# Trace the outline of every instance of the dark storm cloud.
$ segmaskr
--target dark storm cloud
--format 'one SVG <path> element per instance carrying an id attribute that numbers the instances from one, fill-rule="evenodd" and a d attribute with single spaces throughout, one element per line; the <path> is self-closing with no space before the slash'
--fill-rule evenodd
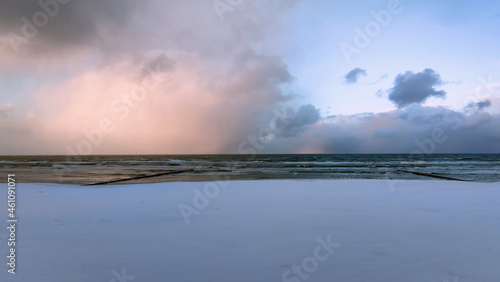
<path id="1" fill-rule="evenodd" d="M 438 97 L 445 98 L 447 93 L 443 90 L 436 90 L 435 87 L 443 84 L 440 75 L 431 69 L 425 69 L 423 72 L 415 73 L 408 71 L 403 74 L 399 74 L 395 79 L 393 88 L 389 90 L 389 100 L 393 102 L 398 108 L 402 108 L 412 104 L 420 104 L 425 102 L 429 97 Z"/>
<path id="2" fill-rule="evenodd" d="M 0 12 L 0 37 L 7 38 L 4 49 L 17 50 L 23 55 L 38 57 L 50 55 L 58 58 L 62 55 L 73 55 L 82 50 L 97 50 L 108 57 L 125 52 L 138 52 L 154 49 L 176 49 L 191 52 L 201 52 L 208 56 L 218 55 L 227 57 L 243 51 L 253 44 L 262 40 L 275 31 L 271 26 L 276 16 L 300 1 L 279 1 L 273 4 L 266 1 L 252 1 L 242 3 L 237 9 L 246 11 L 235 16 L 229 11 L 222 22 L 210 1 L 183 1 L 167 0 L 163 1 L 151 0 L 138 1 L 132 0 L 25 0 L 21 1 L 11 0 L 3 0 Z M 50 3 L 50 5 L 42 5 L 38 3 Z"/>
<path id="3" fill-rule="evenodd" d="M 477 106 L 479 110 L 490 107 L 492 104 L 490 100 L 484 100 L 486 101 L 481 101 L 477 103 L 476 102 L 476 106 Z"/>
<path id="4" fill-rule="evenodd" d="M 164 54 L 162 54 L 157 56 L 157 57 L 146 62 L 140 74 L 140 80 L 147 78 L 153 74 L 158 74 L 168 72 L 174 70 L 176 63 L 173 59 L 169 58 Z"/>
<path id="5" fill-rule="evenodd" d="M 346 74 L 344 78 L 345 78 L 345 83 L 350 84 L 352 84 L 357 83 L 358 79 L 362 76 L 366 76 L 367 74 L 366 70 L 359 68 L 355 68 Z"/>
<path id="6" fill-rule="evenodd" d="M 308 129 L 308 126 L 313 125 L 319 121 L 321 116 L 318 109 L 310 104 L 303 105 L 296 111 L 291 109 L 287 109 L 287 114 L 288 118 L 284 120 L 276 120 L 275 128 L 280 128 L 280 136 L 287 137 L 291 137 L 296 136 L 301 133 Z"/>
<path id="7" fill-rule="evenodd" d="M 134 21 L 135 17 L 147 3 L 130 0 L 87 0 L 83 1 L 73 0 L 18 1 L 8 0 L 3 2 L 0 11 L 0 21 L 3 27 L 0 31 L 0 35 L 7 35 L 11 40 L 15 35 L 30 40 L 29 44 L 23 44 L 29 54 L 43 54 L 49 52 L 56 52 L 70 48 L 78 48 L 84 46 L 98 46 L 102 48 L 114 46 L 120 34 L 124 33 Z"/>
<path id="8" fill-rule="evenodd" d="M 354 136 L 351 144 L 360 144 L 354 151 L 351 146 L 343 147 L 345 141 L 339 144 L 331 143 L 329 148 L 333 148 L 337 151 L 347 151 L 359 153 L 366 152 L 401 153 L 421 153 L 426 154 L 437 153 L 496 152 L 495 144 L 500 140 L 500 117 L 481 112 L 468 115 L 440 107 L 428 107 L 414 106 L 382 114 L 375 114 L 349 121 L 350 126 L 341 126 L 342 130 L 337 129 L 335 134 Z M 360 136 L 353 135 L 357 132 L 366 132 Z M 374 139 L 369 136 L 369 132 L 373 132 Z"/>
<path id="9" fill-rule="evenodd" d="M 469 114 L 477 112 L 490 107 L 492 104 L 490 100 L 489 99 L 477 102 L 470 101 L 464 108 L 464 112 Z"/>
<path id="10" fill-rule="evenodd" d="M 417 105 L 382 113 L 369 113 L 354 115 L 331 117 L 306 128 L 303 133 L 292 138 L 281 136 L 268 152 L 291 152 L 350 153 L 391 153 L 422 154 L 445 153 L 500 153 L 498 145 L 500 141 L 500 116 L 478 111 L 468 114 L 455 111 L 441 107 L 424 107 Z"/>

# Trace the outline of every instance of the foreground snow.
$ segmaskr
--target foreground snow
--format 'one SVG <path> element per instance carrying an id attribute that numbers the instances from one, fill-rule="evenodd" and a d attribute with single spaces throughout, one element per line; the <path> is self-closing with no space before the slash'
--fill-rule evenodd
<path id="1" fill-rule="evenodd" d="M 113 282 L 136 281 L 432 281 L 440 282 L 447 281 L 500 281 L 500 190 L 497 184 L 464 183 L 444 181 L 419 181 L 389 182 L 381 180 L 324 180 L 306 181 L 278 180 L 274 181 L 237 181 L 225 183 L 169 183 L 91 187 L 66 186 L 46 184 L 18 184 L 17 275 L 8 274 L 5 262 L 0 273 L 0 281 L 109 281 Z M 7 262 L 7 228 L 0 231 L 0 252 Z M 0 197 L 1 217 L 7 217 L 7 193 L 1 193 Z"/>

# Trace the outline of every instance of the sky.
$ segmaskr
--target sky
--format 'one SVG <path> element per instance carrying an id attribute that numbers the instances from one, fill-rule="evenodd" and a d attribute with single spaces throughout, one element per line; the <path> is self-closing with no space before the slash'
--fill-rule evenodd
<path id="1" fill-rule="evenodd" d="M 142 1 L 126 0 L 3 0 L 0 9 L 0 155 L 95 154 L 240 154 L 275 153 L 500 153 L 500 36 L 500 1 L 429 0 L 344 1 L 314 0 L 205 0 L 195 1 L 149 0 Z"/>

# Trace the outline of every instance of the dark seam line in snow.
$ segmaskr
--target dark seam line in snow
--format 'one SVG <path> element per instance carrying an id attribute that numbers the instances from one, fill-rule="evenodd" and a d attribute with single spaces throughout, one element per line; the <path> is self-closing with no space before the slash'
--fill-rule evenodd
<path id="1" fill-rule="evenodd" d="M 411 171 L 401 170 L 396 170 L 399 172 L 411 173 L 417 175 L 430 177 L 442 179 L 457 181 L 470 182 L 472 182 L 468 180 L 465 180 L 453 178 L 438 175 L 423 173 L 415 172 Z"/>
<path id="2" fill-rule="evenodd" d="M 155 177 L 166 175 L 175 174 L 191 171 L 195 171 L 193 169 L 189 169 L 187 170 L 171 171 L 163 173 L 151 175 L 142 176 L 115 180 L 102 182 L 89 184 L 84 185 L 84 186 L 88 186 L 103 185 L 114 183 L 127 181 L 141 179 Z"/>

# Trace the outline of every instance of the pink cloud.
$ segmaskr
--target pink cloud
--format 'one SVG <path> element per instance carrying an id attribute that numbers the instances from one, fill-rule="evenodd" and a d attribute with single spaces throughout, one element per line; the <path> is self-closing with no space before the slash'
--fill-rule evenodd
<path id="1" fill-rule="evenodd" d="M 50 145 L 50 153 L 64 154 L 69 152 L 101 154 L 138 153 L 209 153 L 236 152 L 237 144 L 246 138 L 247 134 L 258 127 L 259 114 L 265 113 L 270 105 L 285 99 L 277 85 L 290 81 L 290 76 L 281 62 L 271 57 L 248 55 L 242 58 L 237 69 L 230 65 L 216 63 L 204 60 L 195 53 L 175 51 L 169 52 L 151 51 L 138 57 L 124 56 L 115 63 L 77 75 L 66 81 L 42 87 L 36 91 L 33 111 L 29 116 L 43 126 L 44 137 Z M 163 71 L 145 72 L 146 65 L 162 57 L 169 66 Z M 21 150 L 12 143 L 11 151 Z"/>

